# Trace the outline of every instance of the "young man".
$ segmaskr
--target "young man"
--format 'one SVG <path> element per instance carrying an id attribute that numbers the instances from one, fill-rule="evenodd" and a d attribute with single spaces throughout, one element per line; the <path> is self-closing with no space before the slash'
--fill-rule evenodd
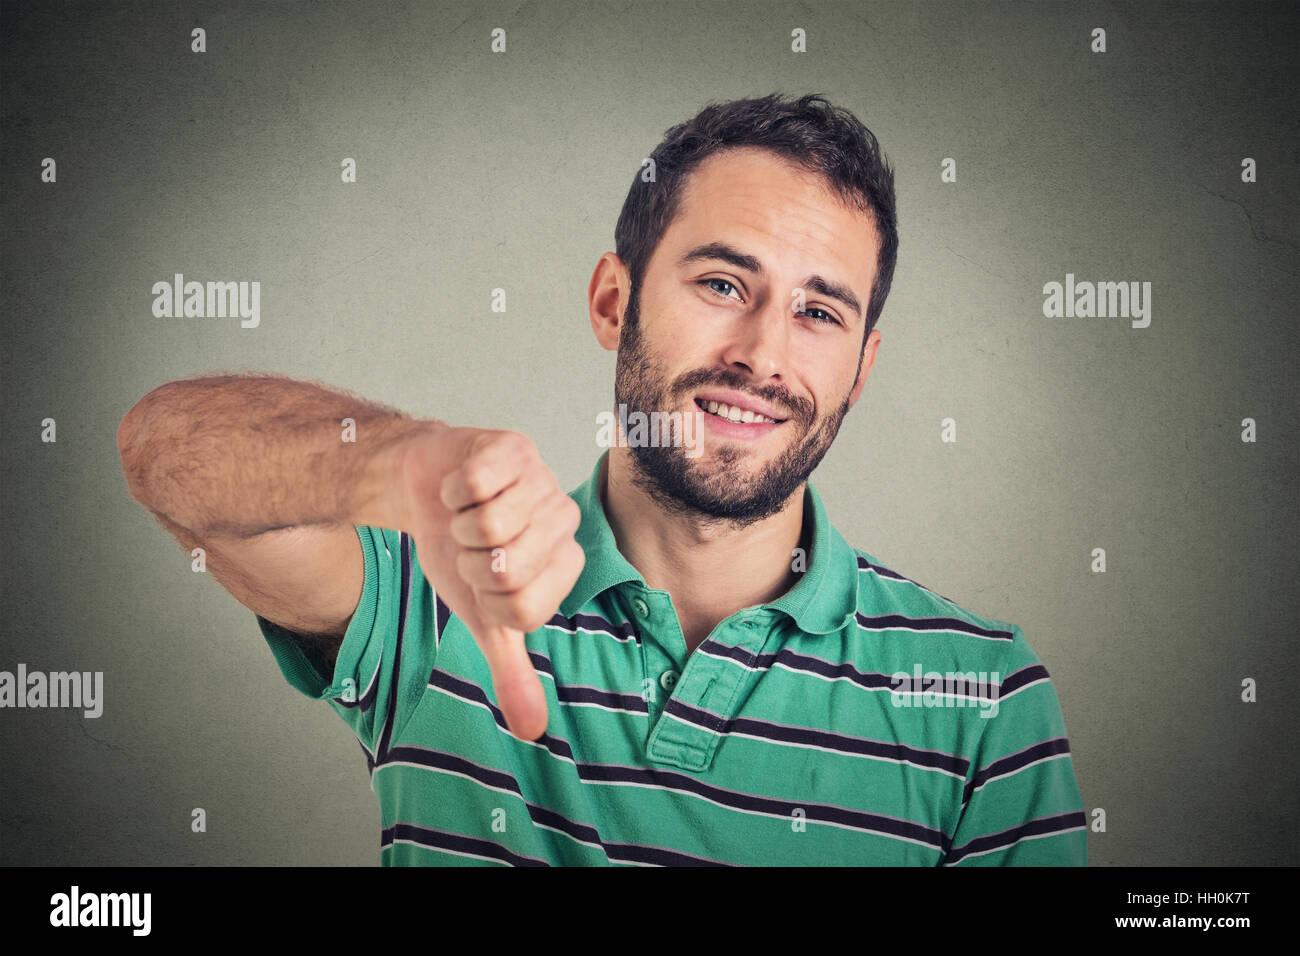
<path id="1" fill-rule="evenodd" d="M 1086 863 L 1086 823 L 1056 692 L 1019 627 L 973 614 L 849 546 L 831 524 L 808 479 L 861 394 L 882 338 L 874 327 L 889 289 L 897 248 L 892 174 L 871 133 L 849 114 L 812 95 L 792 102 L 773 96 L 712 106 L 670 132 L 635 178 L 616 228 L 617 251 L 600 258 L 588 290 L 590 319 L 598 343 L 617 352 L 618 433 L 583 485 L 566 496 L 524 435 L 423 421 L 311 384 L 255 375 L 171 382 L 144 397 L 118 433 L 131 492 L 187 547 L 205 547 L 209 569 L 256 617 L 288 683 L 339 712 L 361 742 L 382 809 L 384 864 L 1078 864 Z M 354 419 L 358 443 L 340 443 L 342 419 Z M 628 425 L 653 413 L 659 428 Z"/>

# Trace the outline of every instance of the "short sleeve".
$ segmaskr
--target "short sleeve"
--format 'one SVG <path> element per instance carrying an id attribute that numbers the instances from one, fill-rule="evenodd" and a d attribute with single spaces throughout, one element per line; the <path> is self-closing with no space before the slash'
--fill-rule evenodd
<path id="1" fill-rule="evenodd" d="M 257 623 L 287 683 L 306 696 L 327 702 L 348 724 L 373 762 L 402 728 L 425 691 L 438 654 L 440 604 L 420 568 L 413 540 L 407 533 L 367 526 L 355 526 L 363 554 L 365 572 L 362 593 L 340 647 L 333 673 L 328 678 L 317 670 L 292 632 L 256 614 Z"/>
<path id="2" fill-rule="evenodd" d="M 943 865 L 998 866 L 1085 866 L 1087 862 L 1087 820 L 1074 770 L 1062 710 L 1052 681 L 1018 626 L 1010 625 L 1013 637 L 1001 674 L 996 707 L 981 708 L 981 722 L 986 724 L 964 785 L 962 813 L 942 861 Z"/>

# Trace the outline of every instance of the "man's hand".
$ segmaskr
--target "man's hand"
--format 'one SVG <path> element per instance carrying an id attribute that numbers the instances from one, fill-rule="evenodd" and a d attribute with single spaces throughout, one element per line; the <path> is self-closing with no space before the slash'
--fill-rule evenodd
<path id="1" fill-rule="evenodd" d="M 544 733 L 548 718 L 540 680 L 526 652 L 523 633 L 545 625 L 575 584 L 586 559 L 574 536 L 580 523 L 580 508 L 558 485 L 555 475 L 541 460 L 533 443 L 521 433 L 463 427 L 445 427 L 403 442 L 398 463 L 403 528 L 414 540 L 422 569 L 435 592 L 468 627 L 489 665 L 496 694 L 510 730 L 520 739 L 535 740 Z"/>

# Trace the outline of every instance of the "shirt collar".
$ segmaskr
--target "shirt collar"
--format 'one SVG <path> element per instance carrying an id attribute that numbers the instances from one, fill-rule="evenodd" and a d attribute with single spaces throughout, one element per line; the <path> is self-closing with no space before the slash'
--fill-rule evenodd
<path id="1" fill-rule="evenodd" d="M 815 635 L 836 632 L 851 623 L 858 607 L 858 563 L 856 554 L 829 521 L 820 497 L 810 483 L 805 484 L 804 522 L 812 521 L 811 554 L 806 556 L 806 569 L 796 585 L 780 597 L 762 606 L 788 614 L 802 631 Z M 561 614 L 571 618 L 594 597 L 612 587 L 632 581 L 646 587 L 644 579 L 618 549 L 601 500 L 608 449 L 598 459 L 587 481 L 569 493 L 581 509 L 581 522 L 575 537 L 585 552 L 585 564 L 580 576 L 560 607 Z"/>

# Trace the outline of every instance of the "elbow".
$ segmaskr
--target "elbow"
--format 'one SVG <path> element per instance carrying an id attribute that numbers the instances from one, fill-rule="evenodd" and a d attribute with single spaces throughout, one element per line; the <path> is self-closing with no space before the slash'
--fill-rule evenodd
<path id="1" fill-rule="evenodd" d="M 131 496 L 142 504 L 146 504 L 144 496 L 143 485 L 141 445 L 143 433 L 144 399 L 140 400 L 123 417 L 117 429 L 116 438 L 121 465 Z"/>
<path id="2" fill-rule="evenodd" d="M 134 414 L 139 406 L 138 404 L 128 411 L 119 424 L 116 434 L 117 447 L 120 455 L 125 463 L 129 451 L 135 439 L 137 426 Z"/>

